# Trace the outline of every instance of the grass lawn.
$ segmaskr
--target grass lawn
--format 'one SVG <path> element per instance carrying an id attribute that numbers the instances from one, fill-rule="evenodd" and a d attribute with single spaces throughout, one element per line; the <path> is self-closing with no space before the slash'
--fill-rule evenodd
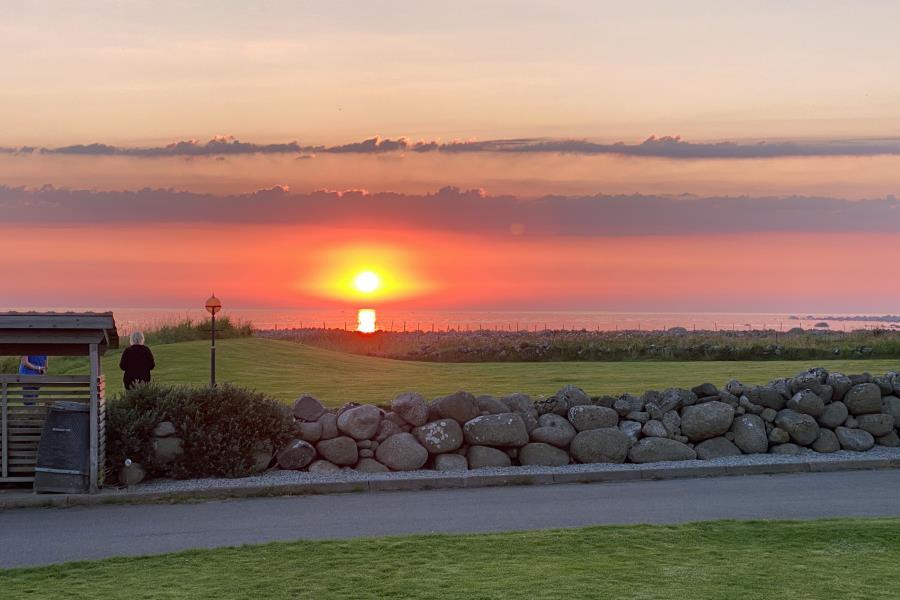
<path id="1" fill-rule="evenodd" d="M 122 558 L 31 569 L 0 571 L 0 588 L 5 598 L 166 599 L 281 598 L 476 598 L 480 599 L 539 598 L 739 599 L 792 600 L 833 598 L 874 600 L 900 597 L 896 568 L 900 561 L 900 519 L 800 521 L 796 522 L 719 522 L 670 526 L 628 526 L 482 535 L 420 536 L 352 540 L 283 543 L 212 550 L 201 550 L 135 559 Z"/>
<path id="2" fill-rule="evenodd" d="M 707 381 L 720 385 L 735 377 L 747 383 L 764 383 L 776 377 L 792 375 L 813 365 L 808 361 L 581 362 L 493 363 L 444 363 L 400 361 L 335 352 L 292 342 L 252 338 L 239 338 L 217 341 L 218 382 L 228 381 L 269 393 L 287 402 L 302 392 L 311 392 L 328 405 L 339 405 L 347 401 L 366 402 L 387 402 L 400 391 L 413 390 L 431 397 L 463 389 L 478 394 L 503 394 L 520 391 L 536 396 L 552 394 L 563 385 L 573 382 L 592 394 L 635 392 L 677 386 L 689 387 Z M 209 342 L 182 342 L 152 346 L 158 367 L 153 376 L 158 382 L 201 384 L 209 380 Z M 900 368 L 900 360 L 878 360 L 815 361 L 827 367 L 849 373 L 866 371 L 880 373 Z M 122 390 L 121 373 L 118 368 L 119 352 L 112 352 L 103 359 L 109 396 Z M 50 365 L 53 373 L 86 372 L 86 360 L 56 359 Z"/>

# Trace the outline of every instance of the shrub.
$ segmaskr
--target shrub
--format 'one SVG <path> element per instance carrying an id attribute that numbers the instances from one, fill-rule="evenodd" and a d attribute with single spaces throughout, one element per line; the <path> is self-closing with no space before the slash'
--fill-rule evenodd
<path id="1" fill-rule="evenodd" d="M 137 386 L 107 406 L 107 461 L 115 468 L 130 459 L 143 465 L 149 476 L 183 478 L 219 476 L 238 477 L 251 474 L 255 462 L 253 452 L 261 448 L 276 449 L 291 438 L 292 416 L 287 406 L 260 393 L 229 385 L 199 388 L 148 384 Z M 169 421 L 175 425 L 176 435 L 182 439 L 183 453 L 166 465 L 154 459 L 152 431 L 162 421 Z"/>
<path id="2" fill-rule="evenodd" d="M 18 372 L 19 364 L 19 357 L 0 357 L 0 374 L 14 374 Z"/>

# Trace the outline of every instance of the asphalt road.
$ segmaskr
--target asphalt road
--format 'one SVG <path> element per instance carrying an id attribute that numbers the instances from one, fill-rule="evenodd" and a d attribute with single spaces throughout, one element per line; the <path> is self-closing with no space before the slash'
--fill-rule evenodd
<path id="1" fill-rule="evenodd" d="M 0 567 L 26 566 L 117 556 L 156 554 L 194 548 L 207 548 L 284 540 L 343 538 L 421 533 L 488 532 L 635 523 L 665 524 L 716 519 L 805 519 L 846 516 L 900 516 L 900 470 L 773 475 L 613 483 L 531 486 L 266 498 L 169 505 L 115 505 L 53 509 L 15 509 L 0 513 Z"/>

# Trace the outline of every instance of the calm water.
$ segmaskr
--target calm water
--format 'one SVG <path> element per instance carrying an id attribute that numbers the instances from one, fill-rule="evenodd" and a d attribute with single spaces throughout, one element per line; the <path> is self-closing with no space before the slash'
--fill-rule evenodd
<path id="1" fill-rule="evenodd" d="M 791 314 L 759 313 L 645 313 L 566 311 L 418 311 L 377 309 L 375 316 L 377 329 L 397 331 L 430 330 L 533 329 L 644 330 L 663 330 L 677 326 L 689 329 L 729 330 L 768 329 L 787 330 L 798 325 L 808 329 L 823 321 L 828 323 L 830 329 L 839 331 L 878 327 L 898 328 L 898 325 L 875 320 L 849 321 L 808 318 L 806 314 L 797 314 L 801 319 L 793 319 Z M 251 322 L 256 329 L 276 329 L 314 327 L 358 329 L 358 310 L 226 309 L 223 314 L 237 320 Z M 138 329 L 149 329 L 185 319 L 200 320 L 208 316 L 204 309 L 155 309 L 113 308 L 120 331 L 129 332 Z M 849 317 L 854 315 L 830 314 L 817 316 Z M 365 315 L 367 328 L 372 315 Z M 74 310 L 93 310 L 88 307 Z M 39 310 L 64 310 L 42 308 Z"/>

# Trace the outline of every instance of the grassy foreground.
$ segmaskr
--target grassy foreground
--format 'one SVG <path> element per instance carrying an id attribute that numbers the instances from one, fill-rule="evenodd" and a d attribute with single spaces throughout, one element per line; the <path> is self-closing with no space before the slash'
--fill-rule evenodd
<path id="1" fill-rule="evenodd" d="M 284 543 L 213 550 L 201 550 L 137 559 L 124 558 L 0 572 L 0 587 L 7 598 L 165 599 L 170 598 L 214 599 L 227 598 L 476 598 L 480 599 L 539 598 L 741 599 L 792 600 L 834 598 L 875 600 L 899 597 L 896 566 L 900 560 L 900 519 L 795 522 L 719 522 L 670 526 L 629 526 L 482 535 L 434 536 Z"/>
<path id="2" fill-rule="evenodd" d="M 573 382 L 592 394 L 616 394 L 677 386 L 691 386 L 707 381 L 720 385 L 735 377 L 747 383 L 764 383 L 776 377 L 789 376 L 816 364 L 849 373 L 866 371 L 877 373 L 900 369 L 899 360 L 775 361 L 605 362 L 485 363 L 435 363 L 400 361 L 342 353 L 290 342 L 257 338 L 240 338 L 217 341 L 218 379 L 266 392 L 287 402 L 302 392 L 312 392 L 327 404 L 336 406 L 348 401 L 365 402 L 388 402 L 400 391 L 413 390 L 431 397 L 463 389 L 478 394 L 502 394 L 524 392 L 535 396 L 552 394 L 563 385 Z M 154 380 L 164 383 L 204 384 L 209 379 L 209 343 L 197 341 L 152 346 L 158 367 L 154 372 Z M 103 359 L 109 396 L 122 390 L 121 373 L 118 368 L 119 352 L 112 352 Z M 57 359 L 51 366 L 52 373 L 84 373 L 86 361 Z"/>

